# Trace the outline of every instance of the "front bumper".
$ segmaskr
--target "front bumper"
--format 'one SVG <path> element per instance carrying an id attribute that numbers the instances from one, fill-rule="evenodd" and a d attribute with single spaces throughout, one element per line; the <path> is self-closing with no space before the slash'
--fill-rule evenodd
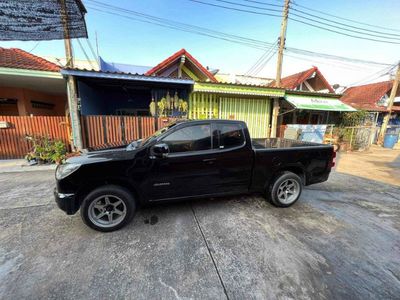
<path id="1" fill-rule="evenodd" d="M 59 208 L 64 211 L 69 215 L 72 215 L 76 213 L 79 209 L 80 205 L 78 199 L 77 199 L 75 194 L 69 194 L 59 193 L 55 187 L 54 189 L 54 194 L 55 200 Z"/>

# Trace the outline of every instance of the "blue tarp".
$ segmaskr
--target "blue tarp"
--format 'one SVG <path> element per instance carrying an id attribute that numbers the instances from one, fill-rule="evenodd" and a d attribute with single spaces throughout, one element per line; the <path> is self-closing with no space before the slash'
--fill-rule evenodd
<path id="1" fill-rule="evenodd" d="M 301 132 L 300 140 L 303 141 L 309 142 L 322 143 L 326 131 L 327 125 L 308 125 L 294 124 L 290 124 L 286 126 L 289 128 L 300 129 L 301 129 L 302 134 Z"/>
<path id="2" fill-rule="evenodd" d="M 104 61 L 100 56 L 99 58 L 100 66 L 100 70 L 104 72 L 118 72 L 136 74 L 142 75 L 152 68 L 147 66 L 142 66 L 126 64 L 117 63 L 109 62 Z"/>

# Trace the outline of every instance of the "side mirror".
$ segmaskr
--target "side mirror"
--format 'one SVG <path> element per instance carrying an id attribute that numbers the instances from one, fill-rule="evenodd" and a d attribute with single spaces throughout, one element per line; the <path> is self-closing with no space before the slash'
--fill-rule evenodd
<path id="1" fill-rule="evenodd" d="M 151 151 L 153 156 L 157 158 L 162 158 L 167 157 L 168 153 L 169 153 L 169 149 L 168 145 L 164 143 L 159 143 L 161 144 L 157 144 L 152 147 L 152 151 Z"/>

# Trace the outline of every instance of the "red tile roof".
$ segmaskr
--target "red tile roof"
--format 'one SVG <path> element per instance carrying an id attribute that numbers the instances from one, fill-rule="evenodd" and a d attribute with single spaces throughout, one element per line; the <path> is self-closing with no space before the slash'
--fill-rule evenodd
<path id="1" fill-rule="evenodd" d="M 189 59 L 192 63 L 198 67 L 201 71 L 203 73 L 213 82 L 218 82 L 214 75 L 210 72 L 203 66 L 189 53 L 184 49 L 182 49 L 177 52 L 160 63 L 145 73 L 145 75 L 155 75 L 156 73 L 165 69 L 171 64 L 174 63 L 177 59 L 183 55 Z"/>
<path id="2" fill-rule="evenodd" d="M 390 91 L 393 85 L 393 81 L 385 81 L 383 82 L 373 83 L 359 86 L 351 87 L 344 91 L 341 101 L 342 101 L 358 109 L 362 109 L 372 111 L 387 111 L 387 108 L 384 106 L 378 106 L 377 103 L 382 97 Z M 393 110 L 400 111 L 400 107 L 393 106 Z"/>
<path id="3" fill-rule="evenodd" d="M 17 48 L 0 48 L 0 67 L 10 68 L 25 69 L 42 71 L 59 72 L 61 67 L 40 57 L 36 56 L 25 51 Z"/>
<path id="4" fill-rule="evenodd" d="M 316 66 L 312 68 L 286 77 L 285 77 L 281 79 L 281 87 L 283 87 L 289 89 L 294 89 L 302 83 L 311 77 L 314 72 L 316 72 L 319 77 L 324 83 L 329 92 L 334 93 L 334 91 L 332 87 L 325 78 Z M 269 86 L 274 87 L 276 86 L 275 81 L 274 81 L 269 84 Z"/>

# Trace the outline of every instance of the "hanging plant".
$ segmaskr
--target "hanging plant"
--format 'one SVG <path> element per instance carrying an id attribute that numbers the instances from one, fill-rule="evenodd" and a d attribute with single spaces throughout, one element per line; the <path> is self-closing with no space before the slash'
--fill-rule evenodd
<path id="1" fill-rule="evenodd" d="M 167 106 L 167 102 L 166 98 L 162 98 L 158 103 L 158 106 L 159 116 L 164 116 Z"/>
<path id="2" fill-rule="evenodd" d="M 175 110 L 179 109 L 179 99 L 178 94 L 176 91 L 174 97 L 174 101 L 173 105 L 174 103 L 174 108 Z"/>
<path id="3" fill-rule="evenodd" d="M 149 110 L 151 115 L 154 117 L 156 114 L 156 104 L 154 98 L 153 98 L 149 106 Z"/>
<path id="4" fill-rule="evenodd" d="M 166 107 L 167 109 L 171 109 L 172 105 L 170 104 L 172 104 L 172 100 L 170 95 L 168 90 L 166 97 Z"/>
<path id="5" fill-rule="evenodd" d="M 187 101 L 182 100 L 184 99 L 179 99 L 179 111 L 186 113 L 188 109 L 188 105 Z"/>

